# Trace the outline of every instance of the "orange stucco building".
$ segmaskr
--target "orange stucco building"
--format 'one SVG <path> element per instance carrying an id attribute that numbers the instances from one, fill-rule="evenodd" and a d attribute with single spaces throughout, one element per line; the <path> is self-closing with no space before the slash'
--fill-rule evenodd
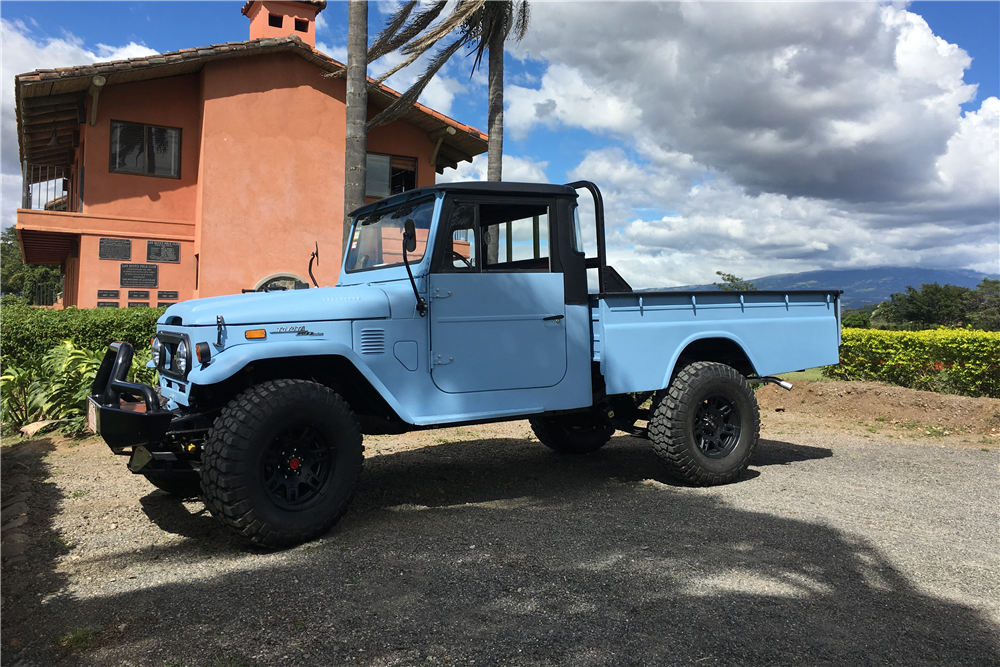
<path id="1" fill-rule="evenodd" d="M 23 205 L 16 218 L 25 263 L 62 265 L 65 279 L 62 305 L 122 307 L 165 304 L 192 298 L 233 293 L 274 283 L 308 282 L 307 264 L 318 243 L 321 260 L 314 273 L 320 285 L 334 285 L 340 269 L 344 178 L 345 94 L 344 65 L 315 50 L 315 17 L 326 3 L 251 0 L 242 9 L 250 21 L 250 40 L 121 61 L 21 74 L 15 80 L 19 144 L 24 176 Z M 436 174 L 486 150 L 486 134 L 416 104 L 403 118 L 368 133 L 369 198 L 435 183 Z M 399 94 L 380 86 L 369 91 L 369 118 L 390 104 Z"/>

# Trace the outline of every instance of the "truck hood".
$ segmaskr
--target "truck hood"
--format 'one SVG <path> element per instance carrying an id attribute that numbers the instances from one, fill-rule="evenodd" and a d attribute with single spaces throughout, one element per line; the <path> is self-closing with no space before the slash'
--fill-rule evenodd
<path id="1" fill-rule="evenodd" d="M 244 325 L 386 318 L 390 317 L 389 299 L 385 292 L 377 287 L 359 286 L 355 287 L 330 287 L 311 289 L 253 293 L 198 299 L 171 305 L 158 322 L 162 324 L 177 324 L 185 326 L 215 326 L 220 314 L 229 325 Z"/>

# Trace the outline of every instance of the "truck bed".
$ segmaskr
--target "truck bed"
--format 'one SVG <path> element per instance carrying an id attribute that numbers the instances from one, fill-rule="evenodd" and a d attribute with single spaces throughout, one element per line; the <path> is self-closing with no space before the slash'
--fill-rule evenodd
<path id="1" fill-rule="evenodd" d="M 730 349 L 736 344 L 746 356 L 758 377 L 837 363 L 840 339 L 839 290 L 802 291 L 770 291 L 624 292 L 593 295 L 590 301 L 592 325 L 592 359 L 599 363 L 609 394 L 657 390 L 667 386 L 677 361 L 690 344 Z"/>

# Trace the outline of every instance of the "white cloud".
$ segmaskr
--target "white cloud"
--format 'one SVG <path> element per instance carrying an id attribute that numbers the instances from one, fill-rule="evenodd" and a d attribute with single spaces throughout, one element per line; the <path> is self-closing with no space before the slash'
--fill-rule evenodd
<path id="1" fill-rule="evenodd" d="M 1000 100 L 983 100 L 978 111 L 962 114 L 961 105 L 975 98 L 975 88 L 962 80 L 971 60 L 964 50 L 935 36 L 922 18 L 898 6 L 864 3 L 621 3 L 609 14 L 607 4 L 534 4 L 531 30 L 522 44 L 511 49 L 518 59 L 542 59 L 541 82 L 508 86 L 506 124 L 513 136 L 531 138 L 548 131 L 579 128 L 619 141 L 619 147 L 589 151 L 568 177 L 595 180 L 604 192 L 611 250 L 624 276 L 640 286 L 711 282 L 717 269 L 752 276 L 813 269 L 895 264 L 1000 270 Z"/>
<path id="2" fill-rule="evenodd" d="M 14 100 L 14 79 L 16 75 L 36 70 L 63 67 L 144 56 L 156 53 L 153 49 L 133 42 L 117 47 L 100 44 L 95 50 L 87 49 L 80 39 L 68 33 L 61 38 L 36 39 L 30 28 L 22 22 L 0 19 L 0 32 L 3 44 L 3 57 L 0 66 L 0 76 L 2 95 L 0 99 L 0 144 L 3 200 L 0 206 L 0 218 L 5 229 L 16 220 L 16 209 L 20 204 L 20 169 Z M 12 185 L 16 181 L 16 188 Z"/>
<path id="3" fill-rule="evenodd" d="M 548 161 L 535 161 L 530 158 L 525 158 L 504 154 L 502 160 L 503 181 L 512 182 L 543 183 L 549 182 L 546 172 Z M 478 181 L 486 181 L 486 176 L 488 159 L 486 153 L 474 157 L 472 162 L 461 162 L 457 169 L 447 169 L 436 178 L 438 183 Z"/>
<path id="4" fill-rule="evenodd" d="M 618 97 L 617 91 L 599 90 L 591 86 L 578 70 L 570 66 L 557 63 L 551 65 L 542 78 L 541 86 L 536 89 L 507 84 L 505 92 L 505 131 L 509 131 L 517 138 L 523 137 L 530 129 L 539 124 L 554 130 L 558 125 L 577 126 L 595 132 L 603 131 L 630 132 L 639 129 L 640 113 L 627 97 Z"/>
<path id="5" fill-rule="evenodd" d="M 329 23 L 322 12 L 316 15 L 315 26 L 316 34 L 328 32 L 330 26 Z"/>
<path id="6" fill-rule="evenodd" d="M 321 41 L 317 41 L 316 49 L 337 61 L 345 65 L 347 61 L 347 49 L 346 45 L 331 45 Z"/>

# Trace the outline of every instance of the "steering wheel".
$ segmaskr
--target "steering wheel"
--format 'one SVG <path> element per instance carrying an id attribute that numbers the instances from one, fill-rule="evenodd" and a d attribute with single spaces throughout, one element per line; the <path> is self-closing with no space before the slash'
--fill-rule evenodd
<path id="1" fill-rule="evenodd" d="M 452 249 L 451 254 L 452 261 L 459 260 L 464 263 L 467 268 L 472 268 L 472 265 L 468 258 L 465 257 L 456 251 Z"/>

